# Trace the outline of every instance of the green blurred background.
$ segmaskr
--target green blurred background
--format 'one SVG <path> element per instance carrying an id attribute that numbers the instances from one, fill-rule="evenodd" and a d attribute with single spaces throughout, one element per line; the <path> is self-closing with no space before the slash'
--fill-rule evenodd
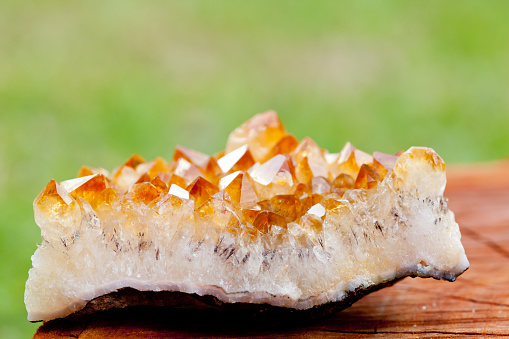
<path id="1" fill-rule="evenodd" d="M 431 146 L 449 163 L 489 161 L 509 157 L 509 1 L 431 1 L 427 2 L 393 1 L 298 1 L 195 1 L 177 2 L 87 1 L 42 1 L 36 2 L 0 1 L 0 207 L 0 338 L 29 338 L 38 326 L 27 322 L 23 300 L 24 284 L 40 232 L 33 220 L 32 200 L 50 179 L 65 180 L 75 176 L 82 164 L 113 170 L 135 152 L 150 160 L 159 155 L 169 159 L 177 143 L 211 154 L 223 148 L 229 131 L 254 114 L 269 109 L 277 110 L 288 130 L 299 138 L 309 135 L 323 147 L 338 152 L 346 140 L 369 153 L 377 150 L 393 153 L 413 145 Z"/>

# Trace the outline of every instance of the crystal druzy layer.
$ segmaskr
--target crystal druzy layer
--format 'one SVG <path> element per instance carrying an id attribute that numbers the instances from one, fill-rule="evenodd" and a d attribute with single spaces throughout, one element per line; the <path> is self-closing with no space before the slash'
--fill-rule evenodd
<path id="1" fill-rule="evenodd" d="M 32 258 L 33 265 L 26 284 L 25 299 L 29 320 L 36 321 L 63 317 L 81 309 L 92 299 L 126 287 L 144 291 L 175 291 L 213 296 L 222 302 L 262 303 L 297 309 L 308 309 L 331 302 L 340 302 L 357 289 L 367 289 L 406 276 L 430 277 L 452 281 L 468 267 L 458 226 L 443 194 L 446 182 L 444 161 L 431 149 L 415 147 L 395 155 L 380 153 L 367 154 L 347 143 L 339 153 L 329 153 L 309 138 L 299 141 L 284 129 L 277 114 L 271 111 L 257 115 L 230 133 L 225 151 L 211 156 L 177 145 L 170 163 L 161 158 L 147 162 L 136 154 L 110 174 L 106 170 L 83 167 L 77 178 L 61 182 L 51 180 L 34 201 L 35 220 L 41 229 L 42 240 Z"/>

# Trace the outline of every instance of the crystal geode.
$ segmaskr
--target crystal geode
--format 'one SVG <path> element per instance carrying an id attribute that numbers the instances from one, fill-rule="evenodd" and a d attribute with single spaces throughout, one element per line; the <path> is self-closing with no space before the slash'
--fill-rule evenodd
<path id="1" fill-rule="evenodd" d="M 308 137 L 300 141 L 286 132 L 277 115 L 272 111 L 257 115 L 233 131 L 228 140 L 225 150 L 211 157 L 177 145 L 170 163 L 160 158 L 146 163 L 138 154 L 110 174 L 106 170 L 83 167 L 77 178 L 61 182 L 51 180 L 34 201 L 35 220 L 41 229 L 42 240 L 32 258 L 33 265 L 26 285 L 25 300 L 29 321 L 45 321 L 69 315 L 87 307 L 104 308 L 146 304 L 183 306 L 180 298 L 168 298 L 168 293 L 200 299 L 208 296 L 214 306 L 262 305 L 283 310 L 307 310 L 335 304 L 344 308 L 363 295 L 407 276 L 430 277 L 452 281 L 469 267 L 460 239 L 460 231 L 443 195 L 446 182 L 444 162 L 432 149 L 417 147 L 392 155 L 376 152 L 370 156 L 347 143 L 339 153 L 328 153 Z M 142 294 L 129 298 L 133 291 L 151 291 L 160 293 L 161 298 L 144 299 Z"/>

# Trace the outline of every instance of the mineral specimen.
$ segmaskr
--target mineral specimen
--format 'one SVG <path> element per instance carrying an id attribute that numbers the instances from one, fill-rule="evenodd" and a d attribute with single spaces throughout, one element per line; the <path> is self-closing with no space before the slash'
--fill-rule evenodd
<path id="1" fill-rule="evenodd" d="M 342 302 L 347 306 L 357 298 L 381 286 L 388 285 L 405 276 L 429 277 L 454 281 L 469 265 L 460 240 L 460 231 L 443 195 L 446 182 L 444 161 L 430 148 L 413 147 L 396 155 L 379 153 L 367 154 L 347 143 L 340 153 L 329 153 L 307 137 L 300 142 L 286 131 L 275 112 L 270 111 L 255 116 L 231 133 L 224 151 L 212 157 L 178 145 L 170 163 L 160 158 L 147 162 L 136 154 L 109 175 L 106 170 L 83 167 L 77 178 L 61 182 L 51 180 L 34 201 L 35 220 L 41 229 L 42 240 L 32 258 L 33 265 L 26 284 L 25 301 L 30 322 L 67 316 L 108 297 L 113 308 L 145 303 L 139 297 L 136 302 L 114 302 L 119 291 L 157 291 L 192 296 L 210 296 L 218 304 L 232 305 L 263 304 L 282 309 L 305 310 Z"/>

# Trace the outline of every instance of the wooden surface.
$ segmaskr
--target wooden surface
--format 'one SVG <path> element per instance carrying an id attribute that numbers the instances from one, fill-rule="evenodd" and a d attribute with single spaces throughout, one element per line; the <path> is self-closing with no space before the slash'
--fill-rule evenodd
<path id="1" fill-rule="evenodd" d="M 445 195 L 450 199 L 449 207 L 454 211 L 462 233 L 462 239 L 471 267 L 453 283 L 429 279 L 407 278 L 393 286 L 371 294 L 344 311 L 308 324 L 294 324 L 279 328 L 258 328 L 238 326 L 227 319 L 211 319 L 203 315 L 201 319 L 190 313 L 156 315 L 146 311 L 112 312 L 74 322 L 49 322 L 40 327 L 33 338 L 156 338 L 179 337 L 237 337 L 242 336 L 257 337 L 328 337 L 363 338 L 368 336 L 417 338 L 509 336 L 509 161 L 494 164 L 454 167 L 448 168 L 448 186 Z"/>

